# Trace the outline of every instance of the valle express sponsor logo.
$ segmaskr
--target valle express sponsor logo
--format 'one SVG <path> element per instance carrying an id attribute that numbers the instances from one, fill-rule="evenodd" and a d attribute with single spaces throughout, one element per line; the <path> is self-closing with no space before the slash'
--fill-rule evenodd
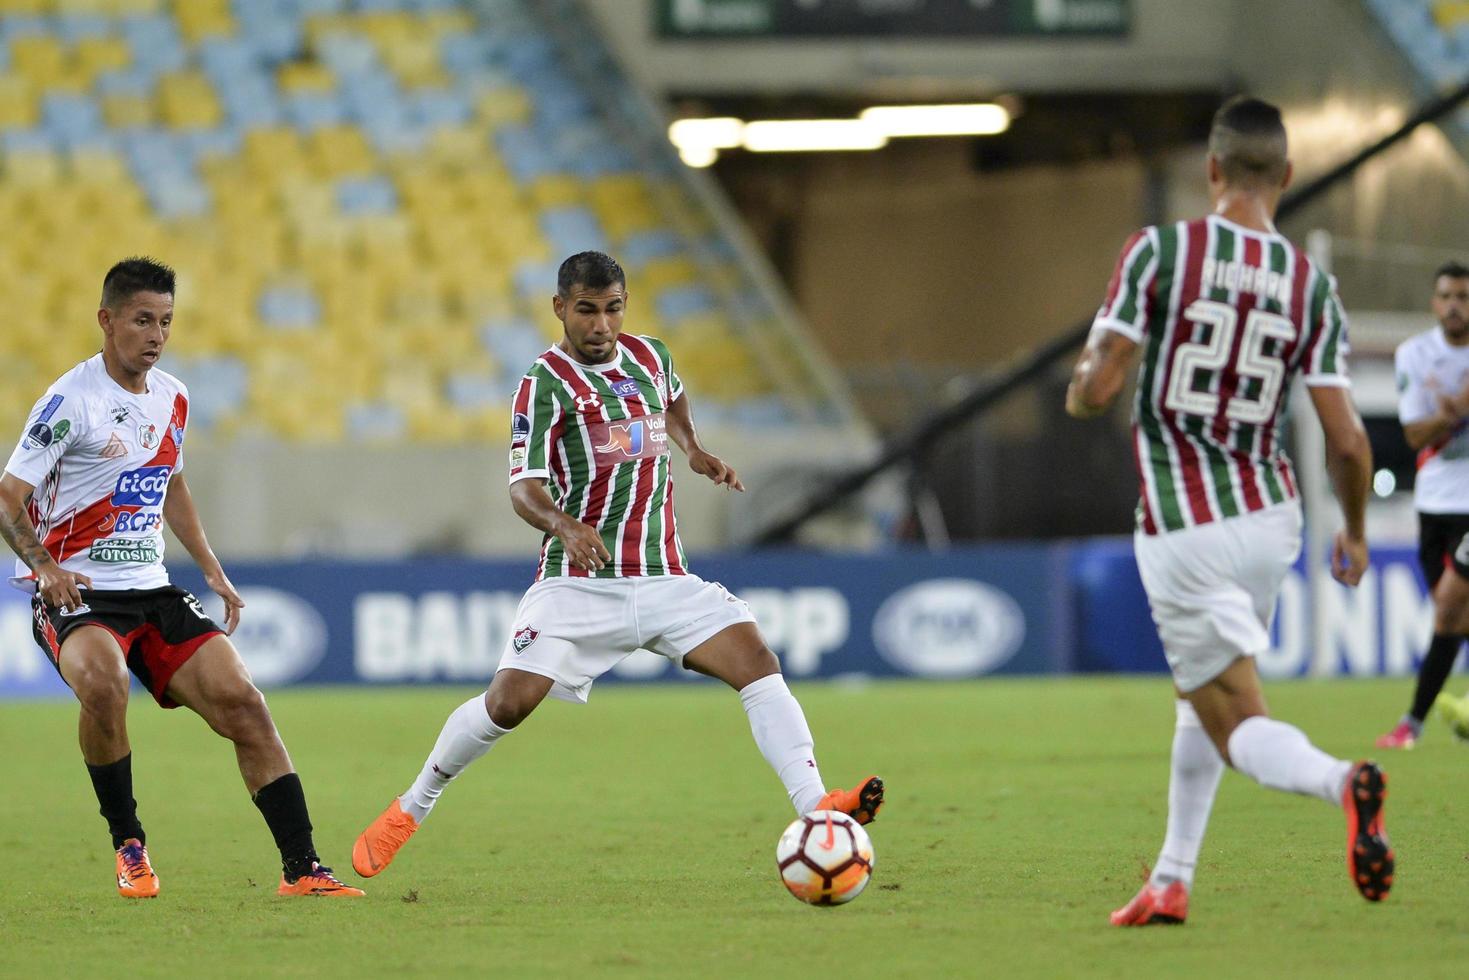
<path id="1" fill-rule="evenodd" d="M 880 606 L 873 620 L 873 639 L 879 653 L 893 665 L 919 676 L 947 678 L 980 675 L 1002 666 L 1018 652 L 1025 635 L 1025 618 L 1018 604 L 1005 592 L 976 580 L 952 578 L 922 580 L 893 593 Z"/>

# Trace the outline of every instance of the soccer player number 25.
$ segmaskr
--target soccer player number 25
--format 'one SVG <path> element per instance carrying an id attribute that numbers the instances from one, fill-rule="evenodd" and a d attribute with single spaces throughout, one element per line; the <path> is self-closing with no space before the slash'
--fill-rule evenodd
<path id="1" fill-rule="evenodd" d="M 1207 343 L 1195 342 L 1182 344 L 1175 353 L 1171 380 L 1165 403 L 1167 409 L 1192 415 L 1212 417 L 1219 411 L 1218 393 L 1194 389 L 1197 371 L 1217 372 L 1226 365 L 1239 321 L 1235 308 L 1220 301 L 1197 299 L 1183 313 L 1191 322 L 1212 327 Z M 1294 324 L 1287 317 L 1257 309 L 1250 312 L 1245 321 L 1245 332 L 1234 369 L 1243 378 L 1252 378 L 1261 382 L 1256 397 L 1232 397 L 1224 415 L 1231 420 L 1246 424 L 1264 424 L 1271 418 L 1285 375 L 1285 367 L 1280 358 L 1264 353 L 1264 342 L 1272 339 L 1287 343 L 1295 338 Z"/>

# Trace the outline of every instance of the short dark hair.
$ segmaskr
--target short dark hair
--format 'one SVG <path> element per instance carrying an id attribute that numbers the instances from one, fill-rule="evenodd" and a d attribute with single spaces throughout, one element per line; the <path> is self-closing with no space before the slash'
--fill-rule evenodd
<path id="1" fill-rule="evenodd" d="M 151 258 L 140 256 L 133 256 L 118 262 L 109 270 L 104 278 L 101 303 L 103 307 L 114 310 L 137 293 L 146 291 L 172 295 L 175 291 L 176 273 L 171 267 Z"/>
<path id="2" fill-rule="evenodd" d="M 584 251 L 568 257 L 559 267 L 557 281 L 557 293 L 564 298 L 569 296 L 572 287 L 578 285 L 595 290 L 601 290 L 617 285 L 626 286 L 625 273 L 617 261 L 600 251 Z"/>
<path id="3" fill-rule="evenodd" d="M 1217 159 L 1224 179 L 1232 184 L 1278 184 L 1285 176 L 1287 164 L 1287 136 L 1279 109 L 1270 103 L 1248 96 L 1236 96 L 1225 102 L 1215 114 L 1211 128 L 1208 145 L 1209 153 Z"/>
<path id="4" fill-rule="evenodd" d="M 1446 277 L 1457 279 L 1469 278 L 1469 267 L 1456 260 L 1449 260 L 1440 265 L 1435 272 L 1433 281 L 1436 283 L 1439 278 Z"/>

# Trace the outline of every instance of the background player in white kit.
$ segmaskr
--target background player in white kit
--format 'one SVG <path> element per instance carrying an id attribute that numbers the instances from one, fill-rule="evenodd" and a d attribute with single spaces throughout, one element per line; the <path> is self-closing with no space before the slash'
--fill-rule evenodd
<path id="1" fill-rule="evenodd" d="M 1236 98 L 1221 106 L 1211 129 L 1207 168 L 1214 213 L 1205 218 L 1144 229 L 1129 239 L 1067 393 L 1067 412 L 1083 418 L 1104 412 L 1122 390 L 1139 351 L 1142 362 L 1134 408 L 1134 444 L 1142 486 L 1135 543 L 1138 566 L 1178 692 L 1165 843 L 1147 885 L 1110 920 L 1120 926 L 1183 922 L 1205 828 L 1225 762 L 1264 786 L 1314 796 L 1345 809 L 1348 833 L 1347 864 L 1354 884 L 1369 901 L 1384 899 L 1393 881 L 1394 858 L 1380 819 L 1386 779 L 1374 764 L 1336 760 L 1312 745 L 1300 730 L 1268 717 L 1253 656 L 1269 646 L 1268 630 L 1281 581 L 1301 549 L 1301 516 L 1291 464 L 1279 448 L 1278 428 L 1293 375 L 1302 372 L 1327 442 L 1327 467 L 1346 521 L 1332 552 L 1334 578 L 1355 586 L 1366 568 L 1365 505 L 1371 468 L 1370 447 L 1347 387 L 1345 322 L 1333 283 L 1274 229 L 1273 215 L 1292 174 L 1279 110 L 1256 99 Z"/>
<path id="2" fill-rule="evenodd" d="M 1410 749 L 1421 735 L 1424 721 L 1439 697 L 1465 639 L 1469 637 L 1469 267 L 1450 261 L 1435 271 L 1432 309 L 1439 326 L 1406 340 L 1396 351 L 1395 368 L 1400 395 L 1399 415 L 1407 443 L 1418 453 L 1414 503 L 1420 519 L 1419 562 L 1435 604 L 1433 639 L 1420 666 L 1410 709 L 1392 730 L 1377 739 L 1378 747 Z M 1445 697 L 1442 707 L 1454 722 L 1463 711 L 1457 698 Z"/>
<path id="3" fill-rule="evenodd" d="M 684 452 L 693 471 L 728 489 L 744 490 L 734 470 L 702 447 L 693 425 L 690 404 L 662 342 L 621 333 L 627 298 L 624 270 L 606 254 L 585 251 L 569 257 L 560 267 L 553 307 L 565 336 L 534 363 L 516 391 L 511 429 L 510 492 L 517 515 L 544 533 L 537 578 L 520 603 L 497 673 L 486 692 L 452 712 L 417 779 L 366 828 L 353 847 L 353 867 L 364 877 L 380 873 L 429 814 L 447 783 L 523 721 L 547 695 L 584 703 L 594 680 L 641 647 L 719 679 L 738 690 L 759 749 L 783 782 L 797 813 L 836 808 L 868 824 L 884 801 L 882 780 L 869 776 L 852 789 L 827 791 L 816 766 L 810 730 L 746 604 L 719 586 L 688 573 L 673 511 L 670 440 Z"/>
<path id="4" fill-rule="evenodd" d="M 40 646 L 80 701 L 79 741 L 116 853 L 117 886 L 123 898 L 155 897 L 159 889 L 132 791 L 131 753 L 126 724 L 130 669 L 163 707 L 188 706 L 235 746 L 240 773 L 282 852 L 281 895 L 361 896 L 361 890 L 344 886 L 317 860 L 304 793 L 263 698 L 227 636 L 237 624 L 243 603 L 210 548 L 182 472 L 189 397 L 182 383 L 157 367 L 172 328 L 175 277 L 172 269 L 145 258 L 119 261 L 105 276 L 98 318 L 103 337 L 102 351 L 61 376 L 37 403 L 0 480 L 0 534 L 21 559 L 13 583 L 33 594 L 34 632 Z M 194 596 L 172 585 L 162 563 L 165 521 L 194 558 L 209 585 L 226 603 L 226 630 L 211 622 Z"/>

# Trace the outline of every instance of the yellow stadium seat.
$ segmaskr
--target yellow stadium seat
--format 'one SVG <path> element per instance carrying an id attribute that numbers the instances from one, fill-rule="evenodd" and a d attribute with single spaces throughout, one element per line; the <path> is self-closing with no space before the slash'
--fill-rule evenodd
<path id="1" fill-rule="evenodd" d="M 126 164 L 118 155 L 110 152 L 84 151 L 73 155 L 70 162 L 71 178 L 81 185 L 98 185 L 125 184 L 131 181 Z"/>
<path id="2" fill-rule="evenodd" d="M 55 153 L 36 150 L 24 150 L 9 153 L 3 158 L 4 166 L 3 173 L 6 181 L 21 187 L 48 186 L 56 184 L 60 179 L 63 170 L 60 159 Z"/>
<path id="3" fill-rule="evenodd" d="M 531 200 L 538 209 L 548 209 L 582 204 L 585 197 L 585 183 L 578 178 L 564 175 L 549 175 L 538 178 L 530 185 L 529 192 Z"/>
<path id="4" fill-rule="evenodd" d="M 480 94 L 476 103 L 476 116 L 479 121 L 492 129 L 509 124 L 523 124 L 531 118 L 531 102 L 526 92 L 521 88 L 514 86 L 492 88 Z"/>
<path id="5" fill-rule="evenodd" d="M 120 38 L 104 37 L 87 37 L 78 41 L 74 47 L 73 54 L 76 71 L 90 81 L 103 72 L 125 68 L 131 63 L 131 51 L 127 43 Z"/>
<path id="6" fill-rule="evenodd" d="M 322 128 L 313 133 L 307 142 L 308 158 L 315 172 L 322 176 L 334 178 L 346 176 L 358 176 L 373 172 L 376 168 L 376 153 L 360 128 L 355 126 L 343 125 Z"/>
<path id="7" fill-rule="evenodd" d="M 1469 21 L 1469 3 L 1464 0 L 1439 0 L 1431 4 L 1434 19 L 1444 31 L 1451 31 L 1460 25 Z"/>
<path id="8" fill-rule="evenodd" d="M 196 43 L 212 37 L 233 35 L 237 30 L 228 0 L 174 0 L 173 9 L 181 33 L 187 42 Z"/>
<path id="9" fill-rule="evenodd" d="M 109 0 L 117 15 L 122 16 L 153 14 L 161 12 L 164 7 L 164 0 Z"/>
<path id="10" fill-rule="evenodd" d="M 101 97 L 103 119 L 109 127 L 122 128 L 147 126 L 155 122 L 155 103 L 153 99 L 137 96 L 113 94 Z"/>
<path id="11" fill-rule="evenodd" d="M 287 127 L 274 127 L 254 130 L 246 134 L 242 150 L 242 155 L 248 170 L 252 176 L 269 181 L 278 180 L 282 175 L 292 173 L 304 173 L 306 167 L 304 153 L 299 135 L 295 130 Z"/>
<path id="12" fill-rule="evenodd" d="M 174 128 L 214 128 L 223 121 L 223 112 L 211 83 L 201 74 L 194 72 L 184 72 L 161 78 L 158 85 L 160 112 L 163 122 Z"/>
<path id="13" fill-rule="evenodd" d="M 283 65 L 278 74 L 278 84 L 284 93 L 330 91 L 336 88 L 337 81 L 335 75 L 326 65 L 312 63 L 296 62 Z"/>
<path id="14" fill-rule="evenodd" d="M 0 0 L 0 14 L 13 15 L 36 15 L 52 13 L 52 0 Z"/>
<path id="15" fill-rule="evenodd" d="M 36 88 L 46 88 L 63 81 L 70 67 L 65 49 L 58 38 L 48 35 L 20 36 L 10 41 L 10 72 L 26 77 Z"/>
<path id="16" fill-rule="evenodd" d="M 39 108 L 33 83 L 26 76 L 13 74 L 0 74 L 0 128 L 27 128 L 35 125 L 39 118 Z"/>

